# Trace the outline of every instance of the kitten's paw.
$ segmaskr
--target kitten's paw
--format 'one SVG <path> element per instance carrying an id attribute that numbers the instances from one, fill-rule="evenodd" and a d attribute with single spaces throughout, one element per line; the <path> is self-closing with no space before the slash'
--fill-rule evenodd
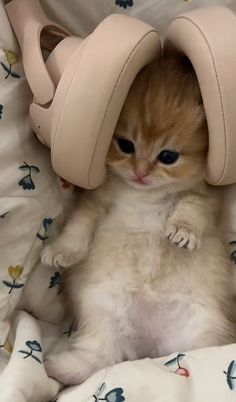
<path id="1" fill-rule="evenodd" d="M 46 246 L 43 250 L 41 256 L 41 260 L 43 264 L 51 266 L 57 268 L 61 268 L 59 267 L 65 268 L 69 267 L 79 262 L 83 257 L 80 252 L 60 245 L 55 244 L 55 245 L 51 244 L 53 245 Z"/>
<path id="2" fill-rule="evenodd" d="M 200 247 L 200 240 L 197 235 L 193 230 L 190 226 L 189 228 L 186 224 L 176 223 L 178 224 L 171 224 L 167 226 L 166 235 L 169 240 L 171 243 L 176 245 L 181 248 L 185 248 L 191 250 L 191 251 L 196 249 Z"/>

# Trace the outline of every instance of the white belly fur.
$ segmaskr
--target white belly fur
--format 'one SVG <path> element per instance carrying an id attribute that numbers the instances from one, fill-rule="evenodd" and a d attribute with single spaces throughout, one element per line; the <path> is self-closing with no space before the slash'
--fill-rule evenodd
<path id="1" fill-rule="evenodd" d="M 136 358 L 147 356 L 158 356 L 173 352 L 186 350 L 194 347 L 199 335 L 212 325 L 212 321 L 218 319 L 213 297 L 216 288 L 221 286 L 224 281 L 224 265 L 220 267 L 221 257 L 224 253 L 223 247 L 217 237 L 208 237 L 204 239 L 200 250 L 190 251 L 171 245 L 164 235 L 164 228 L 167 217 L 162 210 L 158 215 L 152 208 L 136 213 L 134 207 L 112 211 L 101 223 L 96 233 L 89 257 L 84 263 L 79 272 L 72 274 L 72 283 L 76 284 L 79 305 L 89 305 L 93 308 L 103 309 L 113 319 L 119 335 L 134 342 Z"/>

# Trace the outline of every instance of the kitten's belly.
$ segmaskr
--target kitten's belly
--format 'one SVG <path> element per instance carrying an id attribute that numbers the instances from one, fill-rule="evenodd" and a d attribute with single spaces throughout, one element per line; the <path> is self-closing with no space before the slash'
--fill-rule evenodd
<path id="1" fill-rule="evenodd" d="M 194 312 L 190 306 L 190 290 L 193 285 L 189 283 L 183 283 L 189 272 L 182 267 L 180 260 L 176 265 L 176 258 L 181 251 L 170 246 L 168 240 L 156 233 L 146 233 L 126 234 L 113 231 L 109 233 L 101 232 L 95 243 L 91 258 L 85 268 L 89 276 L 93 268 L 93 282 L 98 291 L 96 299 L 111 315 L 116 317 L 116 323 L 120 323 L 118 331 L 128 338 L 134 346 L 137 358 L 147 357 L 156 357 L 168 354 L 172 352 L 186 350 L 186 345 L 188 345 L 187 330 Z M 173 256 L 169 251 L 169 247 L 174 250 Z M 82 281 L 84 287 L 88 286 Z M 183 333 L 186 328 L 186 335 Z"/>
<path id="2" fill-rule="evenodd" d="M 178 351 L 185 351 L 189 344 L 189 334 L 193 334 L 192 326 L 194 326 L 195 317 L 195 313 L 194 309 L 187 299 L 180 301 L 166 301 L 166 303 L 150 303 L 137 297 L 130 311 L 130 323 L 134 331 L 134 340 L 137 356 L 138 358 L 149 357 L 159 357 Z"/>
<path id="3" fill-rule="evenodd" d="M 216 239 L 204 239 L 201 250 L 192 252 L 171 245 L 164 235 L 162 220 L 151 222 L 150 215 L 140 231 L 135 229 L 130 223 L 134 225 L 137 220 L 120 221 L 124 226 L 117 226 L 115 220 L 107 220 L 103 222 L 97 231 L 91 251 L 81 270 L 83 276 L 73 281 L 77 288 L 79 283 L 81 286 L 77 293 L 79 298 L 85 294 L 88 301 L 94 301 L 96 306 L 106 311 L 115 322 L 117 333 L 121 333 L 135 345 L 136 358 L 162 356 L 172 352 L 190 350 L 195 347 L 195 341 L 205 326 L 211 325 L 211 319 L 208 313 L 205 314 L 204 302 L 215 295 L 213 289 L 220 289 L 224 274 L 224 268 L 221 263 L 222 253 L 222 246 Z"/>

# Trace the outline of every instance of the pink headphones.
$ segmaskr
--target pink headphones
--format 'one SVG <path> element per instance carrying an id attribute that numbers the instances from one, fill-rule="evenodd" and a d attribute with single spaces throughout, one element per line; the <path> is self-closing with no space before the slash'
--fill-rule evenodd
<path id="1" fill-rule="evenodd" d="M 25 73 L 34 97 L 30 110 L 32 129 L 42 143 L 51 148 L 51 158 L 53 168 L 57 174 L 78 186 L 91 189 L 100 185 L 104 179 L 106 155 L 124 102 L 134 78 L 141 69 L 153 59 L 161 56 L 162 51 L 158 33 L 150 26 L 138 20 L 122 15 L 112 15 L 104 20 L 91 35 L 84 39 L 70 35 L 65 29 L 51 21 L 44 14 L 38 0 L 12 0 L 5 7 L 21 48 Z M 208 173 L 206 179 L 210 184 L 221 185 L 236 182 L 236 81 L 235 75 L 236 69 L 236 19 L 232 11 L 223 7 L 207 7 L 177 17 L 170 26 L 163 45 L 164 52 L 179 52 L 188 56 L 196 72 L 201 90 L 209 129 Z M 48 55 L 47 60 L 41 48 L 46 48 Z"/>

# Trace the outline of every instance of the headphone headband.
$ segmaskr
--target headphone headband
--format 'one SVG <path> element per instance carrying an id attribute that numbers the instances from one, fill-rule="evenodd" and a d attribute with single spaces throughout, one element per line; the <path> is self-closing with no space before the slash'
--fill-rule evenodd
<path id="1" fill-rule="evenodd" d="M 35 97 L 30 109 L 30 115 L 33 130 L 40 140 L 51 148 L 52 165 L 56 173 L 78 186 L 94 189 L 104 181 L 106 155 L 123 105 L 129 90 L 138 72 L 147 64 L 161 54 L 160 40 L 156 31 L 145 23 L 123 15 L 112 15 L 99 24 L 95 31 L 85 39 L 70 36 L 66 30 L 46 18 L 38 0 L 13 0 L 5 6 L 21 47 L 26 75 Z M 235 77 L 236 67 L 236 48 L 234 43 L 236 36 L 236 20 L 233 12 L 223 7 L 207 7 L 187 13 L 176 18 L 169 27 L 164 44 L 164 52 L 181 53 L 187 56 L 195 69 L 202 95 L 209 131 L 209 148 L 207 160 L 207 182 L 216 185 L 230 184 L 236 182 L 236 159 L 234 153 L 236 146 L 236 81 Z M 55 35 L 55 47 L 45 64 L 41 49 L 42 31 L 50 31 L 51 36 Z"/>

